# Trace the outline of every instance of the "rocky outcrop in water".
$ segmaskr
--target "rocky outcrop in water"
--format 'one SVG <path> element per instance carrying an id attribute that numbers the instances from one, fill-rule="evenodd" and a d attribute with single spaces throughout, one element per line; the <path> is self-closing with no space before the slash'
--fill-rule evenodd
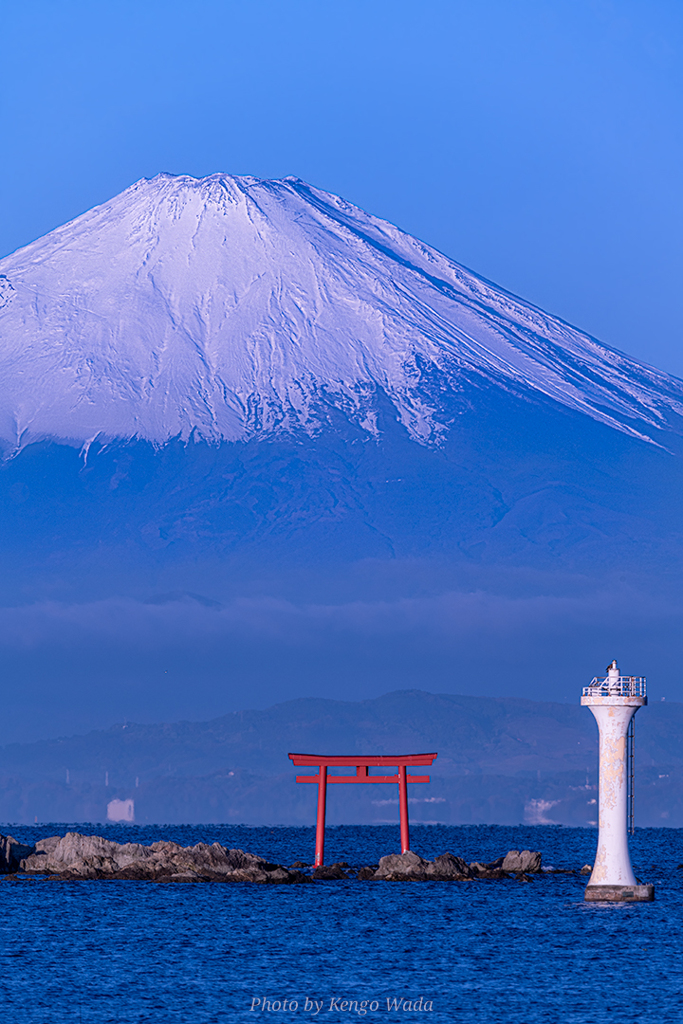
<path id="1" fill-rule="evenodd" d="M 378 870 L 374 874 L 374 879 L 389 880 L 463 880 L 472 877 L 472 872 L 468 864 L 460 858 L 450 853 L 442 854 L 433 861 L 428 861 L 411 851 L 398 855 L 389 855 L 380 859 Z"/>
<path id="2" fill-rule="evenodd" d="M 298 861 L 289 869 L 242 850 L 227 848 L 218 843 L 199 843 L 188 848 L 169 841 L 159 841 L 147 846 L 136 843 L 120 844 L 102 837 L 70 832 L 63 837 L 55 836 L 40 840 L 33 846 L 22 845 L 12 837 L 0 836 L 0 874 L 43 875 L 67 880 L 88 879 L 105 879 L 192 882 L 210 881 L 278 884 L 355 879 L 362 881 L 461 881 L 475 879 L 503 879 L 515 875 L 522 879 L 541 871 L 541 852 L 511 850 L 506 856 L 490 863 L 474 862 L 470 864 L 448 851 L 429 862 L 412 851 L 382 857 L 378 864 L 352 870 L 345 861 L 316 868 L 305 874 L 306 865 Z"/>
<path id="3" fill-rule="evenodd" d="M 26 857 L 32 852 L 34 848 L 20 843 L 11 836 L 0 836 L 0 874 L 7 874 L 14 873 L 19 870 L 21 860 Z"/>
<path id="4" fill-rule="evenodd" d="M 62 837 L 52 837 L 41 840 L 19 862 L 18 869 L 27 874 L 45 874 L 66 879 L 123 879 L 180 882 L 216 881 L 229 882 L 249 882 L 265 884 L 302 882 L 308 880 L 301 872 L 289 870 L 250 853 L 224 847 L 218 843 L 209 844 L 199 843 L 191 847 L 183 847 L 170 841 L 159 841 L 148 846 L 135 843 L 120 844 L 100 837 L 71 832 Z"/>
<path id="5" fill-rule="evenodd" d="M 335 864 L 314 867 L 311 873 L 311 877 L 315 880 L 342 880 L 353 877 L 353 874 L 348 872 L 349 865 L 345 862 L 336 862 Z"/>
<path id="6" fill-rule="evenodd" d="M 542 856 L 540 852 L 525 850 L 524 851 L 510 850 L 501 863 L 502 871 L 513 873 L 539 873 L 541 869 Z"/>
<path id="7" fill-rule="evenodd" d="M 380 859 L 379 868 L 370 875 L 368 869 L 362 869 L 363 879 L 371 879 L 393 881 L 418 880 L 426 881 L 433 880 L 447 881 L 452 880 L 466 880 L 476 878 L 490 880 L 508 878 L 511 874 L 520 875 L 541 872 L 542 854 L 537 851 L 513 851 L 493 862 L 486 863 L 474 862 L 469 864 L 461 858 L 449 853 L 442 854 L 433 861 L 428 861 L 411 851 L 398 855 L 389 855 Z"/>

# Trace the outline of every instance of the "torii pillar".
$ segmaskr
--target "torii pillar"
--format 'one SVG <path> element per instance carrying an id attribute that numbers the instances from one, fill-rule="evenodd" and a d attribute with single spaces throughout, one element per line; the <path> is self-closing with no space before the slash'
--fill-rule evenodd
<path id="1" fill-rule="evenodd" d="M 324 846 L 327 784 L 398 783 L 401 845 L 401 853 L 409 852 L 408 783 L 429 783 L 429 776 L 407 775 L 407 766 L 431 765 L 437 757 L 437 753 L 404 755 L 342 756 L 331 756 L 289 753 L 289 757 L 295 766 L 318 767 L 318 773 L 314 775 L 296 776 L 296 783 L 318 783 L 315 863 L 316 867 L 324 864 Z M 368 767 L 397 766 L 397 775 L 369 775 Z M 328 767 L 355 767 L 356 775 L 328 775 Z"/>

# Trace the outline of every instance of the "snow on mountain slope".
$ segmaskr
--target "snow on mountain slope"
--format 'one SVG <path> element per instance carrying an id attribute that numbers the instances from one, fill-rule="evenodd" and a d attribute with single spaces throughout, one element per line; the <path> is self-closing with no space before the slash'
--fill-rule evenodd
<path id="1" fill-rule="evenodd" d="M 47 436 L 77 443 L 135 437 L 162 444 L 172 437 L 235 440 L 296 429 L 316 434 L 331 403 L 372 436 L 377 433 L 378 394 L 385 392 L 412 438 L 423 443 L 436 443 L 452 421 L 454 402 L 465 402 L 468 388 L 491 382 L 526 399 L 544 396 L 635 436 L 650 437 L 683 413 L 683 382 L 634 361 L 482 279 L 397 228 L 299 180 L 266 181 L 216 174 L 201 180 L 164 174 L 135 184 L 115 198 L 0 261 L 0 438 L 14 448 Z"/>

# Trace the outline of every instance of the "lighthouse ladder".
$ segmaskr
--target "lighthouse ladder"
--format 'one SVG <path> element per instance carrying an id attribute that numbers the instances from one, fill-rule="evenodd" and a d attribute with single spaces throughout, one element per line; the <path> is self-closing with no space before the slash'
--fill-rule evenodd
<path id="1" fill-rule="evenodd" d="M 634 831 L 634 792 L 635 770 L 635 715 L 630 721 L 627 736 L 627 806 L 628 828 L 629 834 L 633 835 Z"/>

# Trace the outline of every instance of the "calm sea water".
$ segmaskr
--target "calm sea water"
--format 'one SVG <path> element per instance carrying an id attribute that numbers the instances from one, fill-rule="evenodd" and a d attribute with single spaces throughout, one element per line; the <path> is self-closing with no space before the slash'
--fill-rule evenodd
<path id="1" fill-rule="evenodd" d="M 683 829 L 642 829 L 630 843 L 636 876 L 657 886 L 656 903 L 636 905 L 590 905 L 583 903 L 584 876 L 545 876 L 525 885 L 516 881 L 457 883 L 382 883 L 332 882 L 303 886 L 196 885 L 113 882 L 0 881 L 0 999 L 6 1019 L 27 1024 L 150 1022 L 154 1024 L 316 1020 L 325 1022 L 422 1020 L 442 1024 L 596 1024 L 622 1022 L 665 1024 L 683 1019 Z M 412 848 L 429 859 L 448 850 L 472 860 L 491 860 L 512 848 L 541 849 L 546 865 L 578 869 L 593 858 L 597 835 L 594 830 L 547 827 L 416 826 L 411 831 Z M 76 830 L 147 843 L 163 837 L 186 845 L 202 840 L 240 847 L 285 864 L 312 860 L 315 830 L 302 828 L 78 826 L 2 827 L 23 841 Z M 330 827 L 325 861 L 345 860 L 356 866 L 371 863 L 399 846 L 397 827 Z M 393 1000 L 420 1000 L 423 1010 L 389 1010 Z M 358 1006 L 337 1010 L 344 999 Z"/>

